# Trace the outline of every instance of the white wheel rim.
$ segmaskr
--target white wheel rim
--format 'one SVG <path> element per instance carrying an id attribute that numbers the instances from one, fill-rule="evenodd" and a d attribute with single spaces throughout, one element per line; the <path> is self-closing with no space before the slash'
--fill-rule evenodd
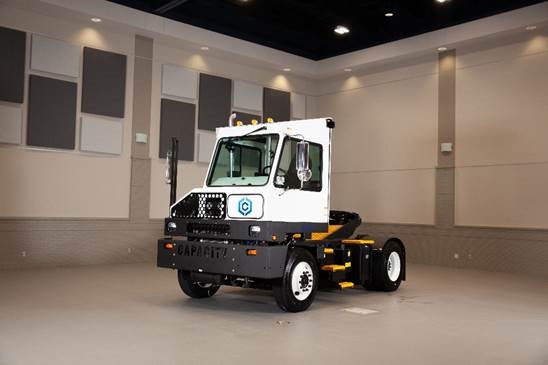
<path id="1" fill-rule="evenodd" d="M 401 269 L 401 261 L 400 257 L 398 253 L 394 251 L 389 255 L 387 265 L 387 272 L 389 279 L 393 282 L 397 281 L 400 275 Z"/>
<path id="2" fill-rule="evenodd" d="M 302 301 L 308 298 L 311 293 L 313 288 L 314 282 L 312 267 L 306 262 L 302 261 L 297 264 L 293 270 L 291 277 L 291 286 L 292 292 L 294 296 L 297 300 Z"/>

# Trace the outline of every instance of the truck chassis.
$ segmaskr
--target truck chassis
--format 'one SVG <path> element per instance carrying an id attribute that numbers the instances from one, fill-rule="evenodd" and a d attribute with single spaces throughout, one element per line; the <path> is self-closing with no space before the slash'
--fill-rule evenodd
<path id="1" fill-rule="evenodd" d="M 157 266 L 178 270 L 178 281 L 184 293 L 193 298 L 203 298 L 213 296 L 221 285 L 226 285 L 262 289 L 272 289 L 277 303 L 285 311 L 296 312 L 306 310 L 313 301 L 317 289 L 328 288 L 351 288 L 358 285 L 370 290 L 395 291 L 406 277 L 405 256 L 405 247 L 397 237 L 372 237 L 365 234 L 350 238 L 361 223 L 361 218 L 355 213 L 331 211 L 329 229 L 327 233 L 314 233 L 310 234 L 294 233 L 283 243 L 264 243 L 260 244 L 241 241 L 217 240 L 189 236 L 185 239 L 177 239 L 166 237 L 158 241 Z M 166 233 L 169 234 L 167 226 L 174 220 L 169 218 L 166 221 Z"/>

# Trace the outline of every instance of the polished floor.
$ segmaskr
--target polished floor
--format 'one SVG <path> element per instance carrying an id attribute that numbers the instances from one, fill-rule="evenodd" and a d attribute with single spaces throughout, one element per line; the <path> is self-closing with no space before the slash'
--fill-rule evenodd
<path id="1" fill-rule="evenodd" d="M 188 299 L 179 291 L 174 271 L 155 268 L 152 264 L 117 265 L 0 272 L 0 365 L 40 364 L 262 364 L 548 364 L 548 280 L 523 276 L 412 265 L 409 269 L 407 282 L 396 293 L 377 293 L 356 289 L 320 293 L 309 311 L 296 314 L 280 313 L 269 292 L 223 287 L 215 297 L 203 300 Z"/>

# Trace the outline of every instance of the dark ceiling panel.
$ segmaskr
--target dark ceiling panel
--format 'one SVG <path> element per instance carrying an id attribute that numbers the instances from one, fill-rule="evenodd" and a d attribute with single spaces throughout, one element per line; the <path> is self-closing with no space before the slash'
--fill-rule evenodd
<path id="1" fill-rule="evenodd" d="M 152 13 L 159 12 L 165 17 L 263 45 L 315 60 L 327 58 L 455 25 L 542 2 L 543 0 L 449 0 L 443 3 L 432 0 L 247 0 L 109 0 L 117 3 Z M 339 24 L 347 26 L 352 32 L 343 36 L 336 35 L 332 30 Z M 387 12 L 395 13 L 393 17 L 384 17 Z"/>

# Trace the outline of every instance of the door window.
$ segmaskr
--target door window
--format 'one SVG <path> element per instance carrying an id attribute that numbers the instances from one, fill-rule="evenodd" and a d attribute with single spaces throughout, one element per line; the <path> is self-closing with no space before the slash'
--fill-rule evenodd
<path id="1" fill-rule="evenodd" d="M 275 186 L 287 189 L 301 189 L 301 182 L 297 176 L 296 163 L 296 155 L 297 143 L 301 139 L 286 138 L 283 144 L 280 159 L 276 173 L 275 180 Z M 322 185 L 322 146 L 319 144 L 309 142 L 309 166 L 312 172 L 311 180 L 303 183 L 302 190 L 315 191 L 321 191 Z"/>

